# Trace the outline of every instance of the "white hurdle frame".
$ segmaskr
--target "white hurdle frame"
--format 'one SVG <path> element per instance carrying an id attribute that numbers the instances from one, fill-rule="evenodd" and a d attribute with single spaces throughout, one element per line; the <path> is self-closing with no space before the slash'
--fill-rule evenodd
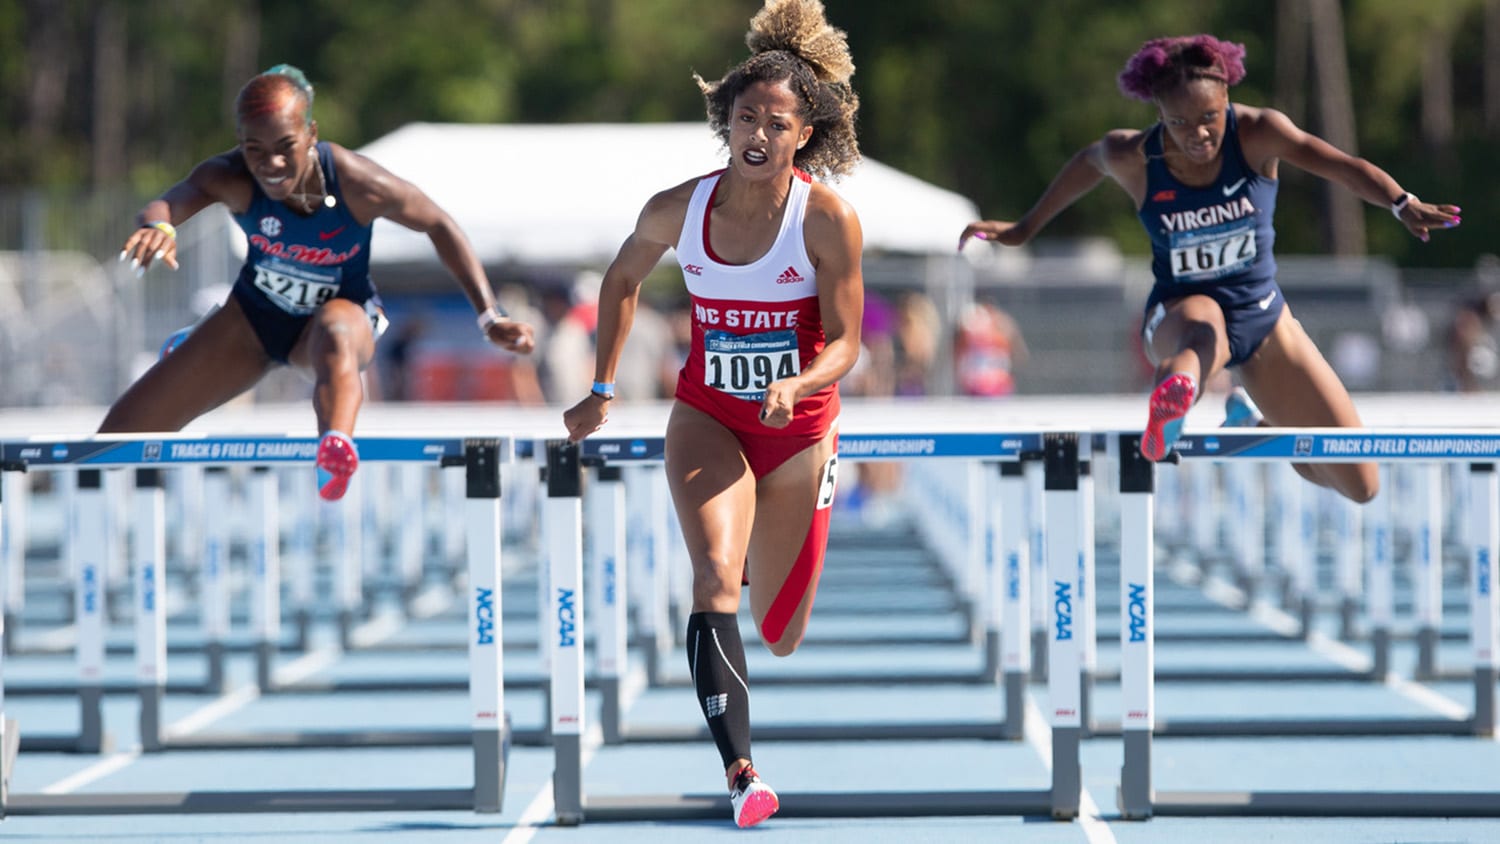
<path id="1" fill-rule="evenodd" d="M 473 751 L 474 781 L 472 788 L 49 794 L 13 795 L 6 786 L 15 762 L 19 731 L 4 711 L 4 674 L 0 669 L 0 814 L 130 814 L 199 812 L 469 810 L 488 814 L 501 811 L 510 741 L 509 719 L 504 707 L 503 648 L 501 637 L 501 553 L 500 462 L 510 443 L 499 439 L 436 437 L 361 437 L 357 442 L 364 462 L 428 462 L 465 467 L 466 506 L 463 515 L 467 553 L 471 723 L 462 733 Z M 136 437 L 104 436 L 69 442 L 32 441 L 0 444 L 0 467 L 9 470 L 79 465 L 83 489 L 98 492 L 100 467 L 136 468 L 136 520 L 137 680 L 141 697 L 141 725 L 145 750 L 162 750 L 177 746 L 261 747 L 277 743 L 250 741 L 243 737 L 206 743 L 161 738 L 160 715 L 165 679 L 165 640 L 163 506 L 159 466 L 308 463 L 316 456 L 318 440 L 271 436 L 195 437 L 176 435 L 146 438 Z M 80 615 L 79 657 L 85 732 L 100 732 L 99 694 L 89 694 L 87 684 L 102 666 L 103 630 Z M 88 574 L 105 552 L 88 536 L 104 536 L 104 532 L 87 530 L 104 504 L 85 493 L 83 503 L 94 518 L 79 518 L 82 583 L 102 586 L 97 575 Z M 257 523 L 267 527 L 266 545 L 274 541 L 274 480 L 269 472 L 258 475 Z M 101 592 L 78 591 L 79 608 L 95 616 L 103 611 Z M 260 627 L 268 627 L 273 604 L 262 594 L 257 607 Z M 268 575 L 274 565 L 268 550 L 255 564 Z M 345 739 L 335 746 L 369 743 Z"/>
<path id="2" fill-rule="evenodd" d="M 1154 613 L 1151 584 L 1154 577 L 1152 533 L 1129 523 L 1150 525 L 1155 466 L 1139 456 L 1139 433 L 1112 434 L 1121 463 L 1122 513 L 1135 514 L 1122 524 L 1121 583 L 1128 590 L 1121 605 L 1121 630 L 1142 629 L 1142 636 L 1122 636 L 1125 751 L 1118 797 L 1120 811 L 1125 818 L 1144 819 L 1155 815 L 1500 816 L 1500 794 L 1477 792 L 1402 792 L 1272 791 L 1155 792 L 1151 778 L 1151 741 L 1154 731 Z M 1499 502 L 1492 461 L 1500 455 L 1500 433 L 1493 431 L 1439 432 L 1264 428 L 1245 433 L 1184 434 L 1176 446 L 1177 460 L 1238 461 L 1251 465 L 1267 462 L 1471 462 L 1473 571 L 1470 582 L 1475 713 L 1466 721 L 1455 722 L 1464 733 L 1490 737 L 1495 730 L 1496 632 L 1500 627 L 1500 607 L 1493 589 Z M 1389 610 L 1389 507 L 1382 507 L 1366 520 L 1374 530 L 1370 589 L 1372 612 Z M 1128 584 L 1141 585 L 1133 609 Z"/>
<path id="3" fill-rule="evenodd" d="M 956 814 L 1049 814 L 1058 819 L 1076 818 L 1081 802 L 1080 727 L 1081 645 L 1079 639 L 1062 635 L 1047 648 L 1057 670 L 1049 672 L 1049 698 L 1053 703 L 1051 784 L 1042 791 L 827 793 L 782 794 L 782 817 L 908 816 Z M 1062 535 L 1049 544 L 1048 573 L 1075 591 L 1083 562 L 1076 528 L 1083 510 L 1078 504 L 1078 435 L 1045 433 L 844 434 L 840 435 L 840 459 L 886 459 L 937 456 L 990 460 L 1017 460 L 1022 452 L 1045 455 L 1047 492 Z M 659 460 L 665 444 L 659 438 L 620 440 L 592 437 L 581 445 L 563 441 L 547 442 L 549 495 L 571 503 L 555 504 L 559 515 L 544 521 L 548 533 L 566 531 L 568 536 L 547 536 L 554 589 L 562 578 L 573 578 L 581 568 L 577 496 L 581 495 L 581 467 L 584 462 L 619 460 Z M 717 818 L 729 809 L 726 795 L 639 795 L 586 798 L 582 789 L 581 742 L 571 738 L 553 743 L 557 758 L 553 786 L 557 823 L 567 826 L 592 821 Z M 576 730 L 584 732 L 581 647 L 558 648 L 553 664 L 554 730 L 562 717 L 576 718 Z M 583 642 L 581 618 L 574 617 L 577 642 Z M 1054 604 L 1049 629 L 1061 629 Z M 565 689 L 572 699 L 565 701 L 555 695 Z M 998 579 L 1002 569 L 991 565 L 990 574 Z M 1007 711 L 1007 718 L 1020 721 L 1020 713 Z M 913 442 L 924 444 L 925 449 L 911 450 Z"/>

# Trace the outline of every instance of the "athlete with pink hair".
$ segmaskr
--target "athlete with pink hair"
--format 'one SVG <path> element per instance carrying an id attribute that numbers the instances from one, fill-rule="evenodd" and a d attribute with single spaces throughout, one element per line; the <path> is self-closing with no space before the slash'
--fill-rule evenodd
<path id="1" fill-rule="evenodd" d="M 1031 240 L 1049 221 L 1108 177 L 1129 193 L 1151 241 L 1155 284 L 1147 300 L 1142 331 L 1145 348 L 1157 371 L 1140 451 L 1156 461 L 1168 455 L 1202 384 L 1225 367 L 1236 367 L 1265 424 L 1305 427 L 1358 427 L 1361 423 L 1349 394 L 1285 303 L 1276 280 L 1273 217 L 1282 160 L 1342 186 L 1371 204 L 1386 207 L 1415 236 L 1426 242 L 1431 231 L 1459 225 L 1459 207 L 1421 201 L 1375 164 L 1343 152 L 1298 127 L 1279 110 L 1230 103 L 1229 88 L 1244 79 L 1244 47 L 1205 35 L 1149 40 L 1129 61 L 1117 80 L 1123 93 L 1156 106 L 1158 122 L 1147 130 L 1116 129 L 1072 156 L 1033 207 L 1016 222 L 978 221 L 964 228 L 959 248 L 972 237 L 1017 247 Z M 1300 474 L 1359 503 L 1373 499 L 1380 485 L 1375 463 L 1293 465 Z"/>

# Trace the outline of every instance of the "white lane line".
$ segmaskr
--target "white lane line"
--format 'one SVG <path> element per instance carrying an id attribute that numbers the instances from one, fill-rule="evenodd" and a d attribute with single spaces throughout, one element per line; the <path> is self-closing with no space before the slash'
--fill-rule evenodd
<path id="1" fill-rule="evenodd" d="M 550 778 L 539 790 L 522 812 L 515 825 L 500 844 L 525 844 L 533 839 L 541 827 L 550 824 L 555 812 L 552 782 Z M 622 679 L 620 693 L 620 712 L 625 713 L 647 687 L 647 678 L 643 666 L 634 666 Z M 602 727 L 596 722 L 586 730 L 581 741 L 581 768 L 585 768 L 603 743 Z"/>
<path id="2" fill-rule="evenodd" d="M 1052 747 L 1050 730 L 1046 725 L 1048 721 L 1029 690 L 1025 697 L 1024 735 L 1027 742 L 1042 760 L 1045 769 L 1050 773 L 1052 768 Z M 1117 840 L 1087 788 L 1081 788 L 1078 823 L 1090 844 L 1117 844 Z"/>
<path id="3" fill-rule="evenodd" d="M 117 752 L 84 769 L 43 788 L 40 793 L 51 795 L 67 794 L 124 768 L 140 757 L 141 751 L 138 747 L 132 750 Z"/>
<path id="4" fill-rule="evenodd" d="M 249 685 L 222 696 L 163 728 L 163 736 L 168 739 L 187 736 L 240 709 L 257 699 L 261 695 L 257 688 Z M 81 770 L 43 788 L 42 794 L 68 794 L 120 770 L 142 757 L 142 751 L 138 746 L 129 750 L 117 752 Z M 336 649 L 311 652 L 276 671 L 278 682 L 290 684 L 326 667 L 338 657 Z"/>
<path id="5" fill-rule="evenodd" d="M 1425 685 L 1392 674 L 1384 680 L 1384 685 L 1399 696 L 1448 718 L 1460 721 L 1468 720 L 1472 714 L 1467 706 Z M 1306 642 L 1309 649 L 1335 663 L 1356 672 L 1369 671 L 1373 666 L 1373 659 L 1347 644 L 1318 631 L 1312 631 Z M 1300 623 L 1293 616 L 1278 608 L 1258 601 L 1251 608 L 1249 617 L 1274 631 L 1289 636 L 1296 635 L 1300 630 Z M 1212 578 L 1206 583 L 1199 584 L 1209 598 L 1230 608 L 1243 606 L 1243 591 L 1217 578 Z M 1171 576 L 1181 584 L 1188 578 L 1180 578 L 1174 569 Z"/>

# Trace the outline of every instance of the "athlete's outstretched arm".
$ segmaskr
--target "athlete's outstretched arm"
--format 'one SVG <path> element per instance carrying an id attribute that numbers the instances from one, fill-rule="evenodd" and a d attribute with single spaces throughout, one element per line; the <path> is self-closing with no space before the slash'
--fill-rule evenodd
<path id="1" fill-rule="evenodd" d="M 770 383 L 763 400 L 761 416 L 764 425 L 781 429 L 791 422 L 796 402 L 838 381 L 853 367 L 859 355 L 864 296 L 862 276 L 862 230 L 857 216 L 851 206 L 826 187 L 814 185 L 804 229 L 809 252 L 815 265 L 820 314 L 825 340 L 824 348 L 798 375 Z"/>
<path id="2" fill-rule="evenodd" d="M 1331 182 L 1342 185 L 1367 202 L 1389 209 L 1405 192 L 1394 178 L 1381 168 L 1366 159 L 1347 154 L 1318 137 L 1297 127 L 1286 115 L 1274 109 L 1260 108 L 1254 114 L 1251 130 L 1260 148 L 1273 157 L 1282 159 Z M 1414 200 L 1406 203 L 1399 213 L 1399 220 L 1412 234 L 1425 241 L 1432 229 L 1450 228 L 1459 224 L 1459 206 Z"/>
<path id="3" fill-rule="evenodd" d="M 602 278 L 598 302 L 595 378 L 598 382 L 613 383 L 619 359 L 633 322 L 641 283 L 656 266 L 668 248 L 676 242 L 686 210 L 680 186 L 653 196 L 639 215 L 635 229 L 622 246 Z M 606 421 L 608 400 L 592 393 L 564 413 L 564 422 L 570 439 L 577 442 L 599 429 Z"/>
<path id="4" fill-rule="evenodd" d="M 440 260 L 458 282 L 477 313 L 486 313 L 495 306 L 494 294 L 482 264 L 466 236 L 455 220 L 418 187 L 396 176 L 370 159 L 336 145 L 330 144 L 350 213 L 358 220 L 369 222 L 382 216 L 405 227 L 428 235 Z M 531 326 L 503 318 L 485 328 L 486 337 L 503 348 L 520 353 L 529 353 L 535 345 Z"/>
<path id="5" fill-rule="evenodd" d="M 1078 151 L 1061 169 L 1032 208 L 1016 222 L 986 220 L 973 222 L 964 228 L 959 241 L 959 250 L 972 237 L 1012 246 L 1023 245 L 1038 234 L 1053 218 L 1091 191 L 1108 175 L 1126 185 L 1124 174 L 1119 172 L 1122 158 L 1138 155 L 1140 133 L 1132 130 L 1115 130 L 1099 140 Z"/>
<path id="6" fill-rule="evenodd" d="M 155 260 L 160 259 L 173 269 L 180 267 L 176 255 L 177 247 L 174 227 L 186 221 L 205 208 L 217 202 L 225 202 L 236 212 L 248 206 L 248 186 L 237 192 L 233 189 L 231 174 L 237 168 L 231 157 L 236 153 L 228 152 L 206 160 L 195 166 L 188 176 L 142 207 L 136 217 L 136 228 L 127 239 L 120 255 L 120 261 L 131 260 L 142 274 Z M 243 199 L 235 193 L 243 193 Z"/>

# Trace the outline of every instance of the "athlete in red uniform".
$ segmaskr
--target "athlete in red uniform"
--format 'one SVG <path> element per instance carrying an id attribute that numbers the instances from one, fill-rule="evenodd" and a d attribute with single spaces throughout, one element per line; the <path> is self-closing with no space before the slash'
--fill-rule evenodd
<path id="1" fill-rule="evenodd" d="M 681 375 L 666 434 L 666 472 L 694 570 L 694 607 L 688 623 L 688 654 L 699 701 L 724 763 L 737 825 L 753 826 L 778 809 L 777 797 L 752 768 L 745 654 L 735 616 L 747 565 L 752 609 L 764 643 L 778 656 L 793 653 L 805 632 L 821 568 L 836 476 L 837 382 L 857 361 L 863 298 L 860 225 L 850 205 L 809 176 L 846 174 L 859 159 L 853 123 L 858 100 L 849 84 L 853 69 L 843 32 L 830 27 L 817 0 L 768 0 L 746 38 L 754 54 L 716 83 L 698 81 L 706 97 L 711 126 L 725 142 L 731 156 L 727 168 L 652 196 L 601 285 L 595 391 L 563 415 L 571 438 L 580 441 L 604 424 L 616 368 L 632 319 L 640 284 L 669 247 L 675 249 L 692 299 L 692 348 Z"/>

